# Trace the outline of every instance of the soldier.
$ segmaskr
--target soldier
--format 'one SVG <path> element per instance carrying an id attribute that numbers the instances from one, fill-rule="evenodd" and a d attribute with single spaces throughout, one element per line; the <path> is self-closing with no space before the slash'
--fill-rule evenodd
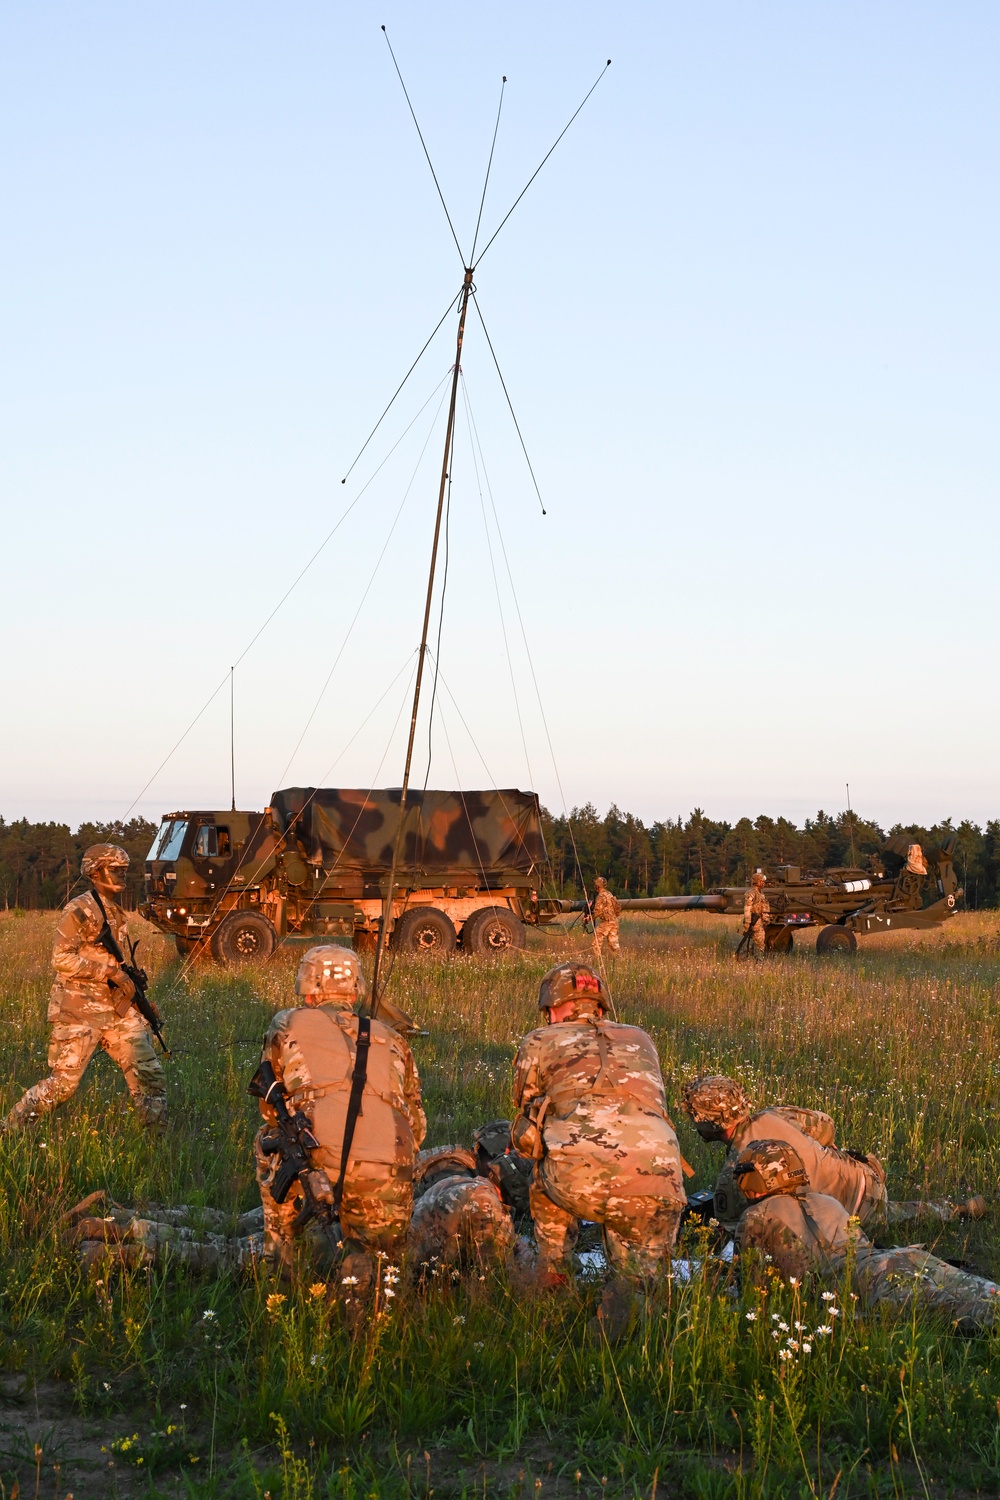
<path id="1" fill-rule="evenodd" d="M 620 954 L 619 933 L 620 904 L 617 899 L 607 888 L 607 883 L 603 875 L 595 878 L 595 897 L 591 908 L 594 927 L 593 943 L 595 956 L 600 961 L 603 944 L 606 940 L 613 954 Z"/>
<path id="2" fill-rule="evenodd" d="M 751 882 L 744 899 L 743 926 L 744 938 L 748 952 L 751 945 L 755 957 L 761 957 L 765 954 L 766 940 L 766 928 L 770 918 L 770 906 L 764 891 L 766 877 L 761 869 L 757 869 L 751 877 Z"/>
<path id="3" fill-rule="evenodd" d="M 602 1224 L 608 1259 L 615 1271 L 651 1277 L 672 1251 L 686 1198 L 681 1183 L 681 1163 L 676 1134 L 667 1115 L 663 1082 L 655 1045 L 641 1029 L 604 1020 L 608 994 L 598 974 L 585 964 L 565 963 L 550 970 L 542 979 L 539 1002 L 547 1023 L 524 1037 L 514 1065 L 514 1102 L 520 1113 L 511 1130 L 515 1150 L 536 1162 L 529 1196 L 539 1253 L 538 1270 L 553 1285 L 567 1266 L 583 1218 Z"/>
<path id="4" fill-rule="evenodd" d="M 413 1162 L 426 1130 L 418 1075 L 409 1046 L 394 1030 L 376 1019 L 371 1021 L 367 1074 L 347 1163 L 340 1209 L 340 1223 L 344 1238 L 343 1276 L 362 1298 L 372 1282 L 376 1252 L 397 1259 L 402 1253 L 413 1206 Z M 312 1152 L 314 1195 L 327 1203 L 333 1202 L 333 1184 L 339 1179 L 360 1018 L 352 1011 L 362 986 L 361 966 L 354 951 L 330 944 L 310 948 L 299 965 L 294 988 L 303 1004 L 276 1013 L 265 1036 L 261 1061 L 268 1061 L 287 1092 L 289 1110 L 307 1114 L 320 1147 Z M 277 1119 L 273 1108 L 262 1098 L 260 1105 L 264 1123 L 255 1140 L 255 1158 L 264 1214 L 265 1256 L 287 1268 L 293 1263 L 294 1222 L 300 1205 L 293 1190 L 282 1204 L 275 1203 L 268 1189 L 280 1165 L 280 1155 L 266 1155 L 261 1146 Z"/>
<path id="5" fill-rule="evenodd" d="M 1000 1286 L 982 1277 L 956 1268 L 916 1246 L 877 1250 L 842 1204 L 832 1197 L 814 1190 L 801 1157 L 786 1141 L 757 1139 L 741 1152 L 736 1165 L 744 1197 L 750 1202 L 737 1228 L 737 1249 L 742 1256 L 753 1250 L 768 1256 L 779 1272 L 798 1281 L 813 1279 L 829 1287 L 841 1282 L 849 1266 L 853 1289 L 865 1307 L 888 1304 L 902 1306 L 913 1299 L 925 1308 L 946 1312 L 961 1332 L 975 1333 L 996 1326 L 1000 1312 Z"/>
<path id="6" fill-rule="evenodd" d="M 480 1127 L 472 1134 L 478 1172 L 488 1176 L 498 1187 L 505 1206 L 511 1211 L 516 1226 L 530 1225 L 530 1185 L 534 1169 L 533 1162 L 518 1155 L 513 1147 L 510 1120 L 495 1120 Z"/>
<path id="7" fill-rule="evenodd" d="M 498 1185 L 488 1176 L 481 1176 L 476 1154 L 464 1147 L 444 1146 L 419 1153 L 414 1170 L 414 1196 L 416 1200 L 410 1227 L 410 1249 L 417 1266 L 434 1262 L 453 1267 L 480 1267 L 507 1260 L 514 1243 L 514 1229 L 511 1214 L 504 1204 Z"/>
<path id="8" fill-rule="evenodd" d="M 67 903 L 57 927 L 52 960 L 56 975 L 50 994 L 48 1014 L 51 1030 L 48 1054 L 49 1075 L 29 1089 L 8 1114 L 2 1129 L 17 1129 L 33 1123 L 74 1094 L 97 1046 L 101 1046 L 123 1071 L 137 1113 L 144 1124 L 162 1129 L 166 1122 L 166 1077 L 154 1050 L 150 1028 L 131 1001 L 136 989 L 115 958 L 97 940 L 106 920 L 121 949 L 126 939 L 126 917 L 116 899 L 124 891 L 129 858 L 125 850 L 113 844 L 97 844 L 85 850 L 80 870 L 94 887 Z"/>
<path id="9" fill-rule="evenodd" d="M 833 1118 L 826 1114 L 793 1106 L 770 1108 L 754 1113 L 743 1088 L 732 1078 L 716 1075 L 695 1079 L 684 1087 L 682 1105 L 703 1140 L 725 1142 L 729 1148 L 715 1187 L 715 1216 L 732 1231 L 747 1205 L 734 1171 L 739 1153 L 756 1139 L 782 1140 L 792 1146 L 805 1163 L 814 1190 L 834 1198 L 876 1234 L 886 1227 L 921 1218 L 935 1218 L 947 1223 L 959 1217 L 981 1217 L 987 1206 L 979 1196 L 958 1205 L 949 1199 L 888 1203 L 885 1168 L 875 1155 L 836 1149 Z"/>

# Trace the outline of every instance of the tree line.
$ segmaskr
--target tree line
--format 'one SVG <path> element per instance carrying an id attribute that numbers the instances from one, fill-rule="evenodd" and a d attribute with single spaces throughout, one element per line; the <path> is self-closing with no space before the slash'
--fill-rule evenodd
<path id="1" fill-rule="evenodd" d="M 1000 819 L 988 821 L 984 829 L 966 820 L 955 826 L 950 818 L 929 827 L 896 824 L 888 830 L 847 811 L 832 816 L 820 811 L 800 828 L 786 818 L 743 818 L 735 823 L 711 819 L 697 807 L 687 819 L 656 821 L 648 825 L 613 805 L 603 818 L 590 803 L 565 817 L 541 810 L 551 867 L 551 887 L 558 896 L 579 896 L 583 877 L 589 889 L 596 874 L 603 874 L 616 894 L 626 896 L 695 894 L 724 886 L 742 886 L 758 866 L 769 872 L 783 864 L 798 864 L 804 871 L 851 865 L 865 867 L 892 836 L 903 834 L 931 849 L 957 834 L 955 866 L 970 908 L 997 906 L 1000 895 Z M 84 823 L 73 834 L 67 824 L 6 822 L 0 817 L 0 908 L 58 908 L 83 888 L 79 862 L 88 844 L 115 841 L 127 850 L 131 858 L 125 902 L 131 908 L 141 899 L 144 861 L 157 825 L 137 817 L 128 822 Z"/>

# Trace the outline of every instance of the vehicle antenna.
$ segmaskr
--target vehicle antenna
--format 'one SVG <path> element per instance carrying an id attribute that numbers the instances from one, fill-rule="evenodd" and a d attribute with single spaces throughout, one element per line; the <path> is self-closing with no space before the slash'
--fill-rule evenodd
<path id="1" fill-rule="evenodd" d="M 232 811 L 236 812 L 235 785 L 235 736 L 234 713 L 234 666 L 230 667 L 231 727 L 231 779 Z"/>
<path id="2" fill-rule="evenodd" d="M 847 792 L 847 797 L 849 820 L 851 843 L 851 851 L 852 867 L 856 867 L 856 861 L 854 835 L 853 814 L 851 807 L 850 792 L 849 783 L 845 783 Z"/>
<path id="3" fill-rule="evenodd" d="M 392 904 L 402 841 L 424 665 L 428 648 L 428 637 L 436 566 L 454 430 L 462 350 L 469 299 L 473 291 L 472 269 L 466 266 L 461 295 L 455 361 L 453 371 L 428 580 L 407 747 L 400 797 L 399 819 L 388 880 L 384 895 L 374 963 L 371 996 L 371 1015 L 375 1017 L 381 997 L 378 988 L 380 972 L 392 914 Z"/>

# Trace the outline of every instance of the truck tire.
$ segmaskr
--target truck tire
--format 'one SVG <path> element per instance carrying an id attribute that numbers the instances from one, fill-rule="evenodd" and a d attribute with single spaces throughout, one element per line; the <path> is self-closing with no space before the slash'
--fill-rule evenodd
<path id="1" fill-rule="evenodd" d="M 246 910 L 236 910 L 227 914 L 212 936 L 210 945 L 213 956 L 221 962 L 234 966 L 253 961 L 264 961 L 271 957 L 278 943 L 277 933 L 267 917 L 258 911 Z"/>
<path id="2" fill-rule="evenodd" d="M 503 954 L 525 948 L 526 936 L 523 922 L 508 909 L 503 907 L 484 907 L 473 912 L 463 926 L 462 937 L 463 950 L 476 955 Z"/>
<path id="3" fill-rule="evenodd" d="M 838 923 L 823 926 L 817 936 L 816 951 L 818 955 L 833 954 L 841 954 L 854 955 L 857 950 L 857 942 L 854 932 Z"/>
<path id="4" fill-rule="evenodd" d="M 437 957 L 444 957 L 454 952 L 457 942 L 456 929 L 447 914 L 433 907 L 410 909 L 402 914 L 392 933 L 392 943 L 398 952 Z"/>

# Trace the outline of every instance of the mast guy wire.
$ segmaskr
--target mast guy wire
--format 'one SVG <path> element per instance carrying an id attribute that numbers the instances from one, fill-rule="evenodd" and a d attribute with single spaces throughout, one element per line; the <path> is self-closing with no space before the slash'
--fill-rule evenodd
<path id="1" fill-rule="evenodd" d="M 421 130 L 386 30 L 385 24 L 381 27 L 398 77 L 429 167 L 455 244 L 465 269 L 466 264 L 443 193 Z"/>
<path id="2" fill-rule="evenodd" d="M 480 206 L 475 228 L 472 250 L 470 259 L 475 265 L 475 251 L 478 240 L 486 194 L 491 171 L 492 164 L 502 108 L 505 87 L 507 78 L 503 75 L 495 127 L 487 166 Z"/>
<path id="3" fill-rule="evenodd" d="M 472 298 L 496 368 L 532 480 L 539 502 L 543 516 L 547 514 L 534 471 L 503 375 L 474 290 L 473 289 Z"/>
<path id="4" fill-rule="evenodd" d="M 480 262 L 503 227 L 577 117 L 604 76 L 611 63 L 610 57 L 601 72 L 568 122 L 540 163 L 485 245 L 479 257 Z"/>

